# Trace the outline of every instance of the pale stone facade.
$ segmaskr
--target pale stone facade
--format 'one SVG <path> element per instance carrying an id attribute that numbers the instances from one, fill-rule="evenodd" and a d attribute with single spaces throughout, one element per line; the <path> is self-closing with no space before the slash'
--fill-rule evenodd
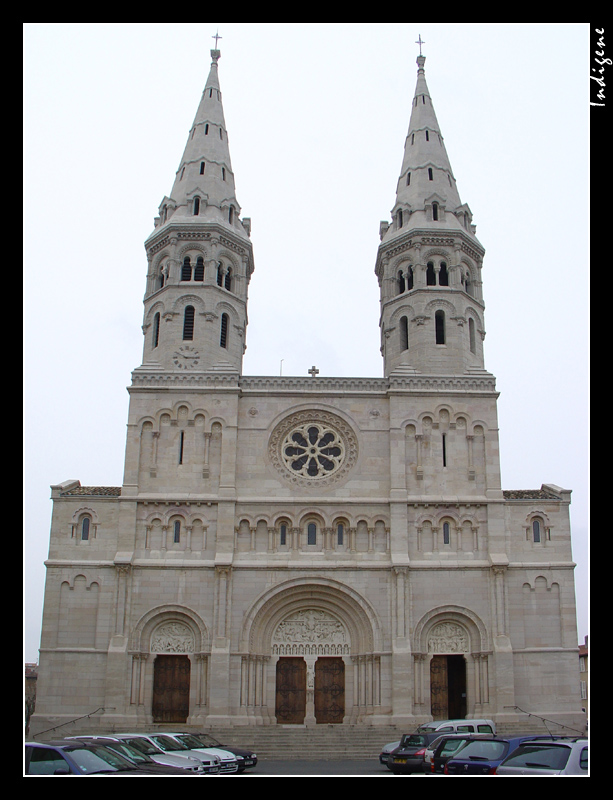
<path id="1" fill-rule="evenodd" d="M 481 274 L 484 251 L 475 235 L 470 208 L 460 200 L 427 87 L 422 56 L 392 222 L 380 224 L 381 242 L 375 268 L 381 295 L 382 378 L 248 377 L 241 374 L 247 322 L 247 289 L 254 268 L 249 220 L 239 218 L 217 74 L 219 51 L 212 51 L 213 64 L 172 191 L 162 202 L 154 231 L 145 244 L 148 258 L 143 362 L 132 375 L 123 487 L 82 487 L 77 480 L 55 485 L 36 708 L 31 733 L 96 711 L 86 727 L 134 729 L 169 719 L 194 725 L 347 724 L 414 724 L 434 717 L 477 716 L 504 722 L 520 719 L 518 708 L 571 725 L 583 718 L 577 696 L 575 599 L 569 518 L 570 491 L 551 485 L 528 491 L 501 490 L 495 379 L 483 366 L 484 308 Z M 183 697 L 162 700 L 162 666 L 173 670 L 170 687 Z"/>

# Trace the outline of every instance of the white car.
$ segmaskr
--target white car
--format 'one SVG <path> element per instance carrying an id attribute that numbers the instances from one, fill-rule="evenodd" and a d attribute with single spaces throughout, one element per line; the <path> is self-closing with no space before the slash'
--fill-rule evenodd
<path id="1" fill-rule="evenodd" d="M 234 763 L 234 768 L 228 763 L 228 759 L 220 759 L 215 752 L 196 752 L 169 735 L 155 732 L 157 733 L 117 733 L 112 735 L 118 738 L 135 743 L 138 740 L 146 740 L 164 753 L 184 757 L 190 757 L 195 759 L 206 765 L 211 764 L 214 758 L 219 764 L 220 768 L 219 773 L 236 772 L 237 768 L 235 757 L 233 755 Z"/>
<path id="2" fill-rule="evenodd" d="M 221 767 L 221 773 L 233 773 L 239 771 L 239 763 L 245 761 L 242 757 L 223 749 L 214 747 L 206 747 L 196 738 L 187 733 L 175 732 L 168 732 L 164 731 L 159 734 L 150 734 L 154 739 L 158 736 L 168 737 L 183 747 L 188 749 L 193 755 L 207 754 L 216 756 L 219 759 Z M 240 765 L 241 770 L 242 772 L 242 765 Z"/>
<path id="3" fill-rule="evenodd" d="M 111 739 L 119 742 L 123 741 L 150 758 L 158 764 L 186 769 L 197 774 L 203 775 L 220 771 L 219 760 L 212 756 L 208 763 L 184 751 L 172 752 L 166 752 L 140 734 L 110 734 L 97 736 L 93 735 L 68 737 L 76 740 Z"/>

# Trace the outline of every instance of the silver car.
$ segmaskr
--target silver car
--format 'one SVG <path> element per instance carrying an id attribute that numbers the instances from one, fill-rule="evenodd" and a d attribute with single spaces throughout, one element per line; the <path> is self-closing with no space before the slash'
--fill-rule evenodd
<path id="1" fill-rule="evenodd" d="M 523 743 L 506 758 L 496 769 L 496 775 L 553 776 L 557 775 L 580 776 L 588 776 L 588 739 L 578 739 L 577 740 L 537 741 Z"/>

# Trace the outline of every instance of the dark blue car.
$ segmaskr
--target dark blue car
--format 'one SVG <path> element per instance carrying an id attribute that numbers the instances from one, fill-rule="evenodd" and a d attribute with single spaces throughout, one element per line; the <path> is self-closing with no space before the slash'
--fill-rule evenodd
<path id="1" fill-rule="evenodd" d="M 459 751 L 457 756 L 447 761 L 444 770 L 444 774 L 455 775 L 479 775 L 494 774 L 498 765 L 521 744 L 526 741 L 534 741 L 538 739 L 548 739 L 553 738 L 548 736 L 522 736 L 520 737 L 497 737 L 489 739 L 475 740 L 468 743 Z"/>

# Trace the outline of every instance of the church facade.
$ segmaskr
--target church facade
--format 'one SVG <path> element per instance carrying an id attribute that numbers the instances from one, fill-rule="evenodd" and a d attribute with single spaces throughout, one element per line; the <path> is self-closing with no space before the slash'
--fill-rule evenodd
<path id="1" fill-rule="evenodd" d="M 213 50 L 210 72 L 171 193 L 162 200 L 153 231 L 145 243 L 147 258 L 143 362 L 132 374 L 123 486 L 91 487 L 70 480 L 52 487 L 53 507 L 40 654 L 37 706 L 31 734 L 88 715 L 87 730 L 133 730 L 157 724 L 218 725 L 417 724 L 433 718 L 486 717 L 500 722 L 521 720 L 521 709 L 571 726 L 582 719 L 576 692 L 577 635 L 569 515 L 570 491 L 547 483 L 532 490 L 503 491 L 500 483 L 496 378 L 484 368 L 483 248 L 476 237 L 470 208 L 461 201 L 425 79 L 424 56 L 419 56 L 416 88 L 391 220 L 382 224 L 375 271 L 379 286 L 383 377 L 354 378 L 243 376 L 249 283 L 254 269 L 249 219 L 243 217 L 236 196 L 218 75 L 219 50 Z"/>

